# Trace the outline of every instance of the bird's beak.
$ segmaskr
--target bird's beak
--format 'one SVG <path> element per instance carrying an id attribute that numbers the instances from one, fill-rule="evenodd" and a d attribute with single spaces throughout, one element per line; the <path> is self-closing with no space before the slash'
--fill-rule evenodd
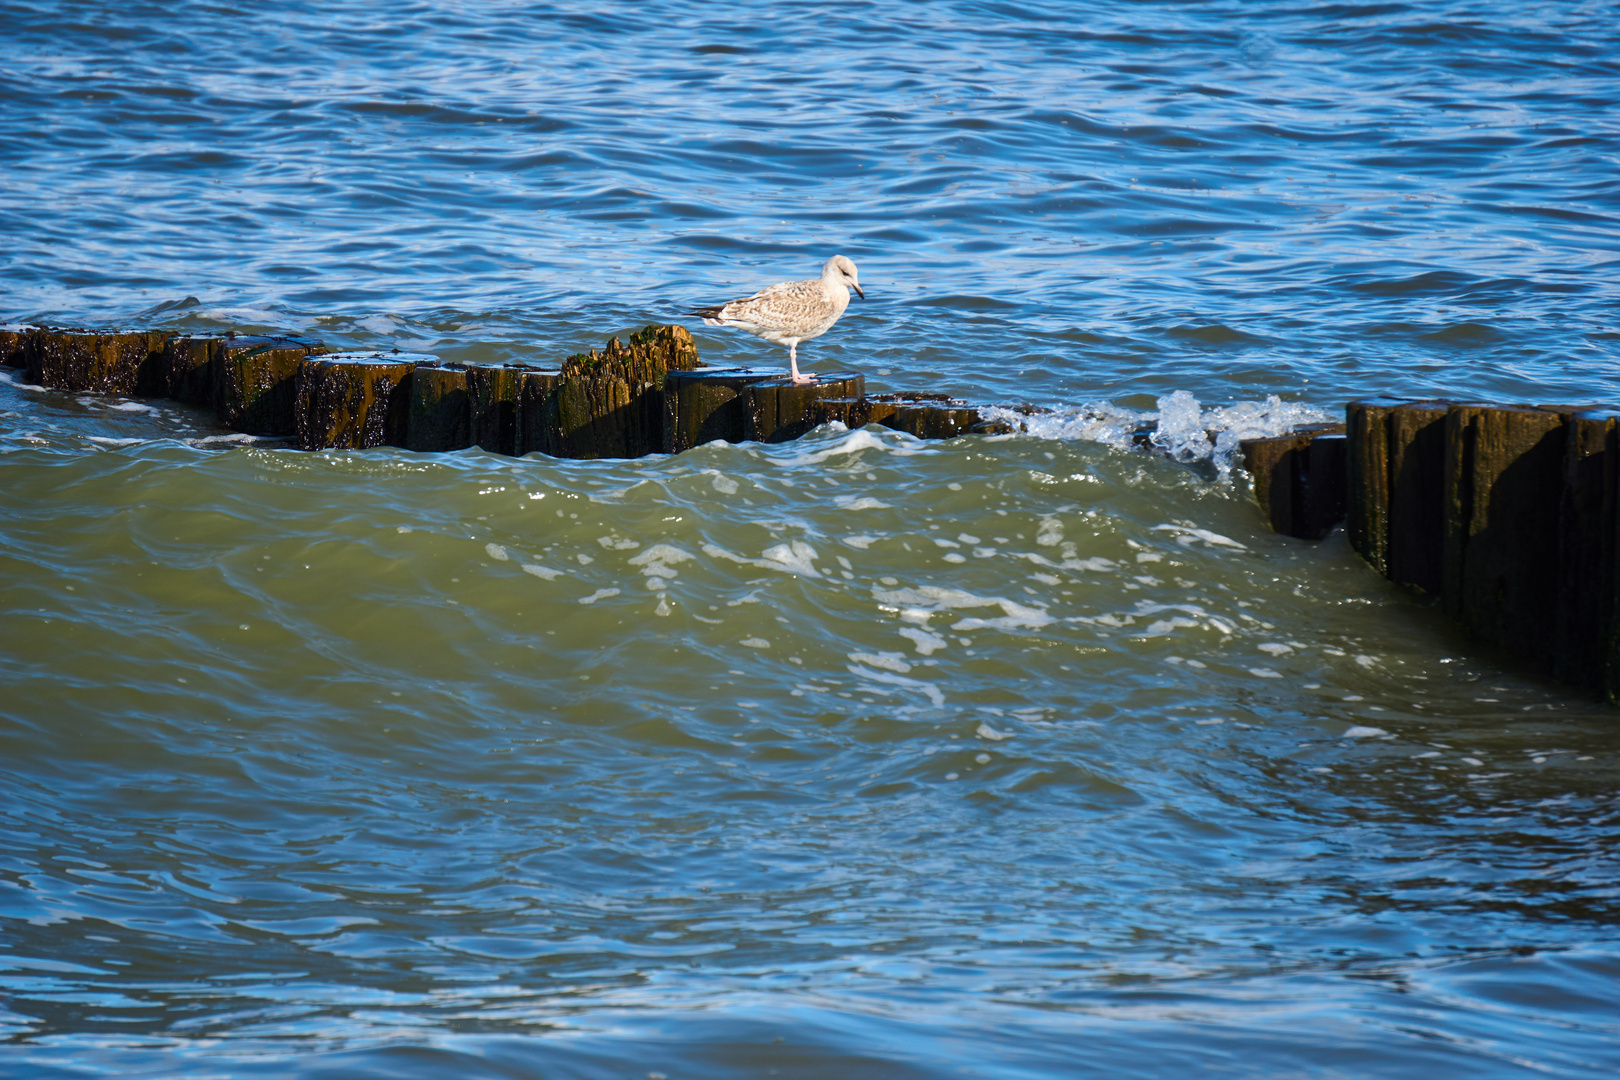
<path id="1" fill-rule="evenodd" d="M 858 284 L 853 284 L 852 286 L 860 297 L 860 298 L 864 300 L 864 293 Z"/>

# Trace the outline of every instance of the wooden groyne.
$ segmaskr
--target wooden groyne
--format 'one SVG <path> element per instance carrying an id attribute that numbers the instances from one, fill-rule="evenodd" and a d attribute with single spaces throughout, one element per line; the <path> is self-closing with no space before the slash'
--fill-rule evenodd
<path id="1" fill-rule="evenodd" d="M 1481 642 L 1497 647 L 1529 670 L 1620 704 L 1620 520 L 1620 409 L 1584 406 L 1504 405 L 1463 401 L 1368 398 L 1349 403 L 1344 424 L 1242 444 L 1258 501 L 1277 532 L 1318 540 L 1342 520 L 1350 544 L 1372 567 L 1393 582 L 1436 598 L 1444 612 Z"/>
<path id="2" fill-rule="evenodd" d="M 839 372 L 802 386 L 773 371 L 705 367 L 684 326 L 648 326 L 623 341 L 611 337 L 604 348 L 568 357 L 555 370 L 529 364 L 469 365 L 442 362 L 437 356 L 390 351 L 330 352 L 320 342 L 288 336 L 193 336 L 150 330 L 107 331 L 44 327 L 0 331 L 0 364 L 26 369 L 28 381 L 51 389 L 139 397 L 166 397 L 214 410 L 222 426 L 247 434 L 284 438 L 307 450 L 393 446 L 419 451 L 450 451 L 473 447 L 518 456 L 534 452 L 570 459 L 626 458 L 685 450 L 713 440 L 777 442 L 796 438 L 823 423 L 837 420 L 855 428 L 873 422 L 926 439 L 1009 429 L 981 419 L 978 409 L 940 394 L 866 395 L 863 376 Z"/>

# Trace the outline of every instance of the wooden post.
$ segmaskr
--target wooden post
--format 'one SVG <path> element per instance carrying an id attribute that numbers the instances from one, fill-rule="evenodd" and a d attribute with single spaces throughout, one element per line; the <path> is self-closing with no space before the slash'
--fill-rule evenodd
<path id="1" fill-rule="evenodd" d="M 1388 575 L 1389 509 L 1391 484 L 1389 426 L 1390 414 L 1402 404 L 1398 398 L 1376 397 L 1350 402 L 1346 409 L 1347 456 L 1346 534 L 1351 546 L 1380 574 Z"/>
<path id="2" fill-rule="evenodd" d="M 20 368 L 27 368 L 29 364 L 25 347 L 28 334 L 23 330 L 0 329 L 0 366 Z"/>
<path id="3" fill-rule="evenodd" d="M 567 357 L 562 366 L 562 383 L 557 390 L 558 446 L 561 456 L 578 458 L 635 457 L 665 450 L 665 386 L 667 373 L 695 367 L 699 360 L 689 332 L 682 326 L 648 326 L 632 335 L 627 346 L 612 337 L 605 350 Z"/>
<path id="4" fill-rule="evenodd" d="M 750 423 L 747 392 L 756 383 L 774 377 L 774 373 L 749 369 L 700 368 L 670 373 L 665 379 L 665 452 L 678 453 L 712 441 L 742 442 L 748 438 Z"/>
<path id="5" fill-rule="evenodd" d="M 383 445 L 403 446 L 407 442 L 410 405 L 410 378 L 417 363 L 436 363 L 437 357 L 405 353 L 337 353 L 304 359 L 297 375 L 297 436 L 300 449 L 365 448 Z"/>
<path id="6" fill-rule="evenodd" d="M 865 423 L 875 423 L 896 430 L 900 430 L 922 439 L 942 439 L 980 430 L 984 423 L 977 409 L 947 395 L 919 392 L 899 392 L 875 396 L 867 399 Z"/>
<path id="7" fill-rule="evenodd" d="M 461 364 L 424 363 L 416 366 L 411 376 L 405 448 L 423 452 L 440 452 L 464 449 L 472 445 L 468 388 L 468 366 Z"/>
<path id="8" fill-rule="evenodd" d="M 1549 673 L 1557 632 L 1557 600 L 1560 580 L 1558 528 L 1566 451 L 1565 424 L 1559 413 L 1521 406 L 1500 407 L 1473 403 L 1452 405 L 1445 418 L 1444 499 L 1441 599 L 1444 610 L 1476 635 L 1510 650 L 1536 668 Z"/>
<path id="9" fill-rule="evenodd" d="M 520 390 L 525 371 L 532 370 L 525 365 L 474 365 L 468 367 L 466 377 L 471 444 L 488 451 L 510 455 L 515 453 L 517 417 Z"/>
<path id="10" fill-rule="evenodd" d="M 1557 607 L 1557 638 L 1554 644 L 1553 675 L 1560 680 L 1620 701 L 1620 668 L 1613 648 L 1620 577 L 1620 541 L 1620 409 L 1596 409 L 1573 413 L 1568 420 L 1558 527 L 1559 541 Z"/>
<path id="11" fill-rule="evenodd" d="M 58 390 L 132 396 L 161 396 L 163 392 L 163 353 L 169 333 L 157 331 L 85 331 L 54 328 L 35 328 L 27 332 L 25 345 L 31 382 Z"/>
<path id="12" fill-rule="evenodd" d="M 1399 405 L 1387 417 L 1389 473 L 1387 570 L 1386 575 L 1391 581 L 1437 595 L 1441 588 L 1445 519 L 1443 509 L 1446 445 L 1447 403 L 1428 401 Z"/>
<path id="13" fill-rule="evenodd" d="M 1302 539 L 1321 540 L 1344 518 L 1348 463 L 1344 424 L 1308 424 L 1286 435 L 1240 441 L 1245 466 L 1253 478 L 1255 496 L 1275 531 Z"/>
<path id="14" fill-rule="evenodd" d="M 283 437 L 297 434 L 297 375 L 305 358 L 324 353 L 322 344 L 289 337 L 230 334 L 221 339 L 213 357 L 215 385 L 213 403 L 222 422 L 234 430 L 250 434 Z"/>
<path id="15" fill-rule="evenodd" d="M 786 377 L 780 376 L 751 384 L 747 387 L 746 424 L 745 438 L 766 443 L 796 439 L 825 421 L 817 404 L 824 400 L 857 400 L 864 395 L 864 377 L 854 373 L 819 375 L 813 383 L 795 385 Z"/>
<path id="16" fill-rule="evenodd" d="M 518 377 L 513 438 L 513 453 L 519 456 L 538 451 L 553 456 L 561 456 L 561 426 L 559 410 L 559 392 L 562 382 L 562 374 L 524 367 Z"/>

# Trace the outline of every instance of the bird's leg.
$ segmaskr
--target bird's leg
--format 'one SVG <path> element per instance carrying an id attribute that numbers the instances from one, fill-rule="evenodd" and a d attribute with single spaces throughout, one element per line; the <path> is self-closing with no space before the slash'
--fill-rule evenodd
<path id="1" fill-rule="evenodd" d="M 816 380 L 814 375 L 804 376 L 799 373 L 796 362 L 796 342 L 790 345 L 790 361 L 792 376 L 792 384 L 797 385 L 807 384 Z"/>

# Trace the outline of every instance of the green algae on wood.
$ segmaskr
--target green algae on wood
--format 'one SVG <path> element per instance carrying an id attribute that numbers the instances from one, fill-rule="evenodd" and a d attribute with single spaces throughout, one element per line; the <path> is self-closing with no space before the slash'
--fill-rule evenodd
<path id="1" fill-rule="evenodd" d="M 559 456 L 578 458 L 636 457 L 665 450 L 665 380 L 669 372 L 694 368 L 700 363 L 689 332 L 682 326 L 648 326 L 631 335 L 627 344 L 611 337 L 603 351 L 572 355 L 564 361 L 556 394 L 556 428 L 553 438 Z"/>
<path id="2" fill-rule="evenodd" d="M 221 338 L 212 361 L 215 381 L 214 404 L 222 423 L 234 430 L 249 434 L 283 437 L 297 435 L 297 376 L 304 359 L 325 352 L 322 343 L 281 336 L 230 335 Z"/>
<path id="3" fill-rule="evenodd" d="M 524 365 L 509 364 L 505 365 L 474 365 L 467 368 L 466 381 L 470 443 L 487 451 L 508 455 L 516 453 L 516 435 L 519 398 L 526 371 L 533 370 Z"/>
<path id="4" fill-rule="evenodd" d="M 472 446 L 467 380 L 468 365 L 463 364 L 422 363 L 415 366 L 410 382 L 406 436 L 403 445 L 406 449 L 425 452 L 441 452 L 461 450 Z"/>
<path id="5" fill-rule="evenodd" d="M 419 353 L 332 353 L 302 360 L 297 375 L 296 431 L 299 449 L 366 448 L 386 445 L 405 446 L 410 413 L 410 379 L 417 363 L 436 363 L 438 359 Z"/>

